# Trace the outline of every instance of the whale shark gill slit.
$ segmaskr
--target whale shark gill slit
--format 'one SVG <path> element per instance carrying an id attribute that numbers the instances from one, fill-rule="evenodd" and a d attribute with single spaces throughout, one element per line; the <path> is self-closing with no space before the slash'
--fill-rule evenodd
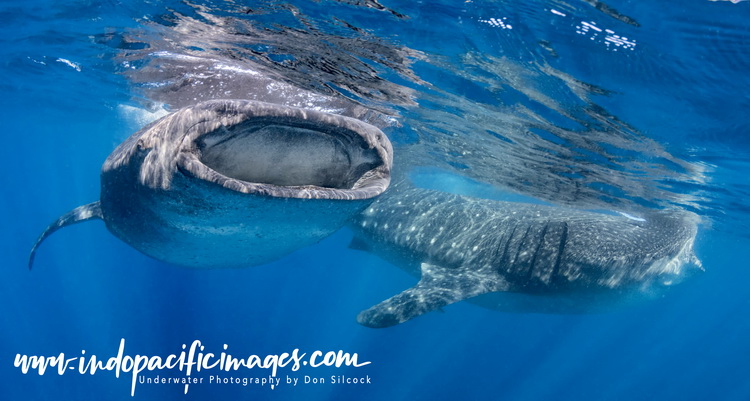
<path id="1" fill-rule="evenodd" d="M 550 280 L 555 280 L 560 274 L 560 268 L 563 255 L 567 241 L 569 228 L 567 222 L 563 222 L 559 225 L 563 228 L 562 229 L 560 236 L 559 246 L 558 247 L 554 265 L 551 271 L 551 275 Z"/>

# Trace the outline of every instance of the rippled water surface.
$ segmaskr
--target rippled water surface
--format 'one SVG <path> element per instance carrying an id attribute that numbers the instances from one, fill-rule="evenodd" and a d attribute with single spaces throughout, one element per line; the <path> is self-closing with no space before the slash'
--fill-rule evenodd
<path id="1" fill-rule="evenodd" d="M 0 79 L 3 147 L 0 299 L 3 303 L 0 366 L 2 399 L 130 399 L 130 381 L 105 372 L 94 375 L 22 374 L 12 365 L 16 353 L 114 353 L 122 337 L 135 353 L 162 355 L 180 351 L 180 346 L 199 338 L 215 350 L 224 344 L 246 353 L 279 353 L 294 349 L 343 349 L 373 361 L 369 367 L 323 374 L 369 374 L 373 385 L 315 385 L 275 389 L 229 385 L 192 387 L 185 399 L 574 399 L 745 399 L 749 397 L 747 265 L 750 218 L 750 122 L 750 3 L 727 1 L 662 2 L 573 0 L 527 1 L 219 1 L 211 2 L 105 1 L 37 2 L 0 2 Z M 352 236 L 348 229 L 277 262 L 251 269 L 206 271 L 187 270 L 151 260 L 119 242 L 98 222 L 74 227 L 50 240 L 32 273 L 25 269 L 27 253 L 41 229 L 60 213 L 98 198 L 100 165 L 114 147 L 142 125 L 177 108 L 216 98 L 255 99 L 357 117 L 381 128 L 395 145 L 395 181 L 411 178 L 425 186 L 490 198 L 517 199 L 588 209 L 606 209 L 637 214 L 648 209 L 686 209 L 702 217 L 696 249 L 705 270 L 658 299 L 636 307 L 595 315 L 506 314 L 460 304 L 387 330 L 373 330 L 356 325 L 356 313 L 413 284 L 413 279 L 373 256 L 345 248 Z M 141 385 L 136 399 L 181 399 L 182 388 Z"/>

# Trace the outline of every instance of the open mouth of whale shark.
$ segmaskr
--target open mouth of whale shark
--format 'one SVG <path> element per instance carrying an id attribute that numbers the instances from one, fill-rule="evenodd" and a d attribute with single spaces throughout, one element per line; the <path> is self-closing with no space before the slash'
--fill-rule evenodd
<path id="1" fill-rule="evenodd" d="M 225 176 L 246 182 L 286 186 L 314 186 L 341 189 L 351 189 L 364 174 L 383 163 L 376 150 L 370 147 L 361 135 L 344 128 L 327 126 L 313 121 L 275 118 L 259 118 L 245 121 L 234 126 L 223 126 L 198 138 L 196 144 L 200 152 L 199 159 L 204 165 Z"/>

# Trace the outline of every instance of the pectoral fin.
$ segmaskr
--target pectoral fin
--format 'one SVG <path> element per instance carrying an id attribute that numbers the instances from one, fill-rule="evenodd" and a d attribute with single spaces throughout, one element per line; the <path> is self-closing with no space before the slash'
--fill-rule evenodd
<path id="1" fill-rule="evenodd" d="M 92 203 L 78 207 L 60 217 L 54 222 L 48 226 L 44 232 L 40 236 L 34 245 L 30 253 L 28 266 L 31 270 L 34 261 L 36 250 L 43 241 L 53 233 L 59 229 L 71 225 L 93 219 L 102 219 L 103 217 L 100 202 L 97 201 Z"/>
<path id="2" fill-rule="evenodd" d="M 448 268 L 422 263 L 421 268 L 421 279 L 417 285 L 362 312 L 357 317 L 358 322 L 365 326 L 376 328 L 389 327 L 409 320 L 423 314 L 462 300 L 490 292 L 502 291 L 507 288 L 506 282 L 496 276 L 489 276 L 485 273 L 462 268 Z"/>

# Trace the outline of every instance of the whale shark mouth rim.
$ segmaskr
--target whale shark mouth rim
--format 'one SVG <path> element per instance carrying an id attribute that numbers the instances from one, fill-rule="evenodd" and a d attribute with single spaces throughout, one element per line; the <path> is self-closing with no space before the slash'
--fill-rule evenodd
<path id="1" fill-rule="evenodd" d="M 347 200 L 368 199 L 383 193 L 389 184 L 393 155 L 392 147 L 386 135 L 374 126 L 352 118 L 317 111 L 246 100 L 212 100 L 182 109 L 151 124 L 122 144 L 112 153 L 103 166 L 102 171 L 106 172 L 128 164 L 136 152 L 144 153 L 139 173 L 139 183 L 155 189 L 169 189 L 174 174 L 181 172 L 201 180 L 217 184 L 237 192 L 275 197 L 313 199 L 338 199 Z M 363 158 L 364 164 L 355 163 L 354 169 L 342 169 L 349 175 L 339 181 L 346 185 L 313 185 L 324 183 L 314 181 L 307 185 L 279 185 L 273 182 L 250 182 L 216 170 L 216 164 L 202 160 L 207 141 L 211 142 L 211 137 L 239 129 L 241 133 L 243 125 L 263 126 L 265 122 L 271 122 L 276 126 L 281 126 L 298 133 L 302 130 L 313 131 L 334 138 L 347 151 L 338 155 L 339 159 L 351 159 L 352 155 Z"/>

